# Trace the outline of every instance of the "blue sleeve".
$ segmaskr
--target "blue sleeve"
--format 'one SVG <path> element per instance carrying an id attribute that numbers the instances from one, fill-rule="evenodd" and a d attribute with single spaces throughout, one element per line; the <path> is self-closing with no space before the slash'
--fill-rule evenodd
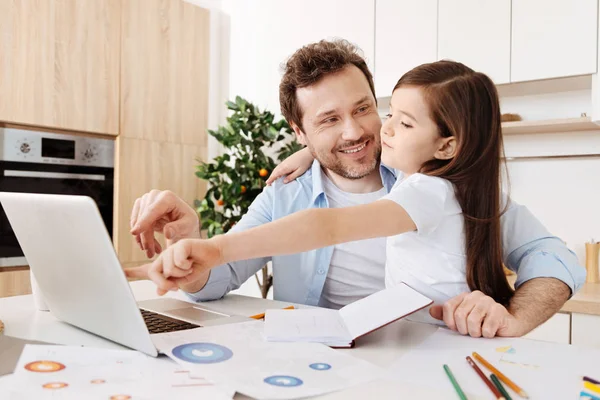
<path id="1" fill-rule="evenodd" d="M 232 290 L 239 288 L 246 280 L 252 276 L 270 261 L 271 257 L 239 261 L 222 265 L 212 269 L 208 280 L 204 287 L 199 291 L 194 293 L 186 293 L 189 298 L 195 301 L 202 301 L 219 299 Z M 273 200 L 273 186 L 267 186 L 263 191 L 253 202 L 250 206 L 248 211 L 242 218 L 229 232 L 238 232 L 247 230 L 272 221 Z"/>
<path id="2" fill-rule="evenodd" d="M 586 271 L 579 263 L 575 254 L 567 248 L 564 242 L 557 237 L 550 234 L 537 218 L 525 207 L 511 200 L 508 209 L 501 218 L 503 249 L 503 257 L 505 265 L 517 274 L 516 287 L 531 279 L 545 277 L 555 278 L 565 283 L 571 290 L 571 294 L 575 293 L 585 281 Z"/>

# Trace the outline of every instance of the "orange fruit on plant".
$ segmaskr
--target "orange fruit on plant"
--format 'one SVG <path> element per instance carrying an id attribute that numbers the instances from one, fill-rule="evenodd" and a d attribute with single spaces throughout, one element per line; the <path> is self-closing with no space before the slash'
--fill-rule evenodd
<path id="1" fill-rule="evenodd" d="M 246 186 L 242 185 L 241 188 L 241 192 L 242 194 L 246 193 L 247 189 Z"/>
<path id="2" fill-rule="evenodd" d="M 260 169 L 259 172 L 260 177 L 266 177 L 268 175 L 268 171 L 267 170 L 263 168 L 264 169 Z"/>
<path id="3" fill-rule="evenodd" d="M 220 200 L 217 200 L 217 205 L 222 206 L 224 205 L 224 201 L 222 199 L 218 199 Z"/>

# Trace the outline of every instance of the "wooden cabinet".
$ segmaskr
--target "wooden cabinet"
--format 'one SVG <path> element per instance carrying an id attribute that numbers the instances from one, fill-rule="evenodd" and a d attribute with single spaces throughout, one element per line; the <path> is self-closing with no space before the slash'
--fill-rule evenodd
<path id="1" fill-rule="evenodd" d="M 209 11 L 180 0 L 127 0 L 123 2 L 121 61 L 120 134 L 125 137 L 159 141 L 205 145 L 208 108 Z"/>
<path id="2" fill-rule="evenodd" d="M 600 348 L 600 315 L 583 314 L 577 313 L 572 313 L 572 339 L 571 344 L 581 346 Z"/>
<path id="3" fill-rule="evenodd" d="M 437 12 L 438 0 L 422 0 L 417 2 L 412 0 L 376 0 L 375 37 L 375 86 L 378 97 L 384 97 L 391 96 L 393 88 L 399 79 L 404 73 L 421 64 L 435 61 L 437 48 Z"/>
<path id="4" fill-rule="evenodd" d="M 438 59 L 449 59 L 463 63 L 475 70 L 486 74 L 497 84 L 510 83 L 511 9 L 511 0 L 439 0 L 439 9 L 437 43 L 437 53 Z"/>
<path id="5" fill-rule="evenodd" d="M 516 82 L 595 73 L 597 69 L 597 40 L 598 0 L 512 0 L 512 35 L 511 58 L 511 81 Z"/>
<path id="6" fill-rule="evenodd" d="M 20 124 L 114 135 L 118 134 L 118 120 L 120 25 L 120 0 L 87 1 L 83 0 L 41 1 L 29 0 L 0 1 L 0 120 Z"/>
<path id="7" fill-rule="evenodd" d="M 203 198 L 206 188 L 206 183 L 195 176 L 196 159 L 206 160 L 206 146 L 136 139 L 119 136 L 117 140 L 117 167 L 118 173 L 115 184 L 115 211 L 114 244 L 121 263 L 129 265 L 147 260 L 144 252 L 141 251 L 130 233 L 130 217 L 135 199 L 154 189 L 173 191 L 189 204 L 193 204 L 194 200 Z M 156 235 L 160 242 L 164 246 L 162 235 Z"/>

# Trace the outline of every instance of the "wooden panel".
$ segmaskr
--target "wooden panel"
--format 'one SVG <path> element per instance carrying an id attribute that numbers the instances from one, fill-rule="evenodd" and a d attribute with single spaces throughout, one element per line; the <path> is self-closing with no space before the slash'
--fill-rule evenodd
<path id="1" fill-rule="evenodd" d="M 123 11 L 121 95 L 121 111 L 120 128 L 123 136 L 157 141 L 192 144 L 206 146 L 206 133 L 208 106 L 209 30 L 209 12 L 181 0 L 128 0 L 123 3 Z"/>
<path id="2" fill-rule="evenodd" d="M 0 272 L 0 298 L 19 295 L 31 294 L 30 276 L 28 268 L 27 270 L 23 270 Z"/>
<path id="3" fill-rule="evenodd" d="M 130 215 L 134 200 L 153 189 L 166 190 L 171 190 L 191 205 L 195 199 L 202 198 L 206 190 L 206 184 L 195 176 L 196 159 L 206 159 L 206 147 L 172 143 L 158 142 L 120 137 L 117 140 L 116 157 L 117 161 L 115 191 L 115 208 L 114 239 L 117 252 L 122 263 L 127 263 L 145 260 L 145 255 L 138 247 L 130 233 Z"/>
<path id="4" fill-rule="evenodd" d="M 87 1 L 83 0 L 19 0 L 0 2 L 0 98 L 0 120 L 22 124 L 117 135 L 118 131 L 118 116 L 120 28 L 120 0 Z"/>

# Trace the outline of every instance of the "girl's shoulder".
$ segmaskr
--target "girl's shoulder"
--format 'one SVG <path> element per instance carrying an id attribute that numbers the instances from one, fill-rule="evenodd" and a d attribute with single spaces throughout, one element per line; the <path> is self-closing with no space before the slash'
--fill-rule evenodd
<path id="1" fill-rule="evenodd" d="M 398 179 L 395 183 L 394 188 L 402 186 L 411 186 L 419 188 L 430 188 L 434 190 L 445 192 L 453 192 L 454 188 L 452 183 L 446 179 L 438 177 L 428 175 L 420 173 L 417 173 L 409 175 L 402 174 L 398 175 Z"/>

